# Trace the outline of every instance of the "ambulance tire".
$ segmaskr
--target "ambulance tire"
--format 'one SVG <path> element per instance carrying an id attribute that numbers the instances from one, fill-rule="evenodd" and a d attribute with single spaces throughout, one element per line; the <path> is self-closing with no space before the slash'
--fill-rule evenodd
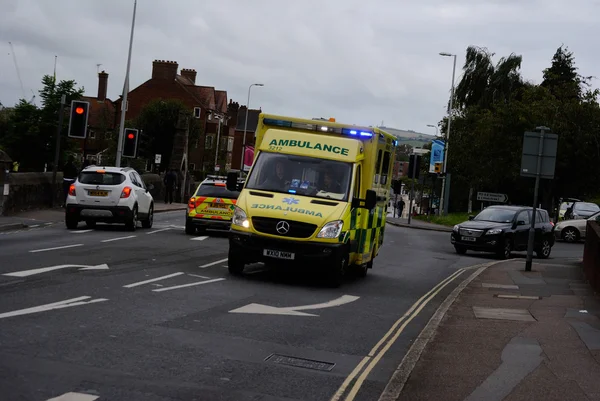
<path id="1" fill-rule="evenodd" d="M 188 235 L 192 235 L 196 234 L 196 227 L 193 226 L 190 222 L 186 221 L 185 228 L 185 233 Z"/>
<path id="2" fill-rule="evenodd" d="M 340 286 L 343 282 L 345 276 L 347 272 L 349 264 L 348 262 L 349 256 L 348 252 L 342 251 L 333 265 L 329 271 L 328 283 L 331 287 L 336 288 Z"/>
<path id="3" fill-rule="evenodd" d="M 228 254 L 228 270 L 230 274 L 237 276 L 242 275 L 244 270 L 245 266 L 244 260 L 230 250 Z"/>

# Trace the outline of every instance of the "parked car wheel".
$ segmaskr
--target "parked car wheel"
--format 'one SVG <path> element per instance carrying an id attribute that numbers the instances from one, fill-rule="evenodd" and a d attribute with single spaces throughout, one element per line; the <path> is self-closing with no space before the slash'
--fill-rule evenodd
<path id="1" fill-rule="evenodd" d="M 579 230 L 578 230 L 574 227 L 567 227 L 562 230 L 561 236 L 564 241 L 571 243 L 579 241 L 580 237 L 580 235 Z"/>
<path id="2" fill-rule="evenodd" d="M 550 243 L 550 240 L 546 239 L 543 239 L 541 244 L 540 244 L 536 250 L 536 253 L 537 257 L 541 259 L 545 259 L 549 257 L 551 252 L 552 247 Z"/>

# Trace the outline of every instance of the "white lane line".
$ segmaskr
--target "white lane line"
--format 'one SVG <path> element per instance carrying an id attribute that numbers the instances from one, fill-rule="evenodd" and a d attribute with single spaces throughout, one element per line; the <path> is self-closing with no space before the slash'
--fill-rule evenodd
<path id="1" fill-rule="evenodd" d="M 71 233 L 76 234 L 85 233 L 93 231 L 92 229 L 87 229 L 89 230 L 81 230 L 75 231 L 71 231 Z"/>
<path id="2" fill-rule="evenodd" d="M 38 224 L 34 225 L 30 225 L 29 228 L 36 228 L 40 226 L 41 225 Z"/>
<path id="3" fill-rule="evenodd" d="M 113 238 L 105 240 L 102 240 L 103 243 L 115 241 L 127 239 L 134 238 L 137 236 L 135 235 L 130 235 L 132 236 L 121 237 Z"/>
<path id="4" fill-rule="evenodd" d="M 201 268 L 205 268 L 221 263 L 225 262 L 229 259 L 227 258 L 220 260 L 203 265 L 199 266 Z"/>
<path id="5" fill-rule="evenodd" d="M 208 238 L 208 236 L 200 236 L 198 237 L 190 238 L 190 240 L 202 241 Z"/>
<path id="6" fill-rule="evenodd" d="M 28 251 L 31 253 L 35 253 L 48 251 L 64 249 L 82 246 L 85 244 L 74 244 L 72 245 L 68 245 L 56 247 L 40 249 L 32 250 Z"/>
<path id="7" fill-rule="evenodd" d="M 226 279 L 224 278 L 217 278 L 219 279 L 214 279 L 205 281 L 197 282 L 186 284 L 175 286 L 151 290 L 154 292 L 160 292 L 172 290 L 189 287 L 199 285 L 212 283 L 222 281 Z"/>
<path id="8" fill-rule="evenodd" d="M 203 276 L 194 274 L 189 274 L 187 275 L 191 276 L 204 279 L 210 279 L 210 277 Z"/>
<path id="9" fill-rule="evenodd" d="M 160 229 L 149 232 L 146 234 L 152 234 L 165 231 L 173 229 L 171 227 L 167 227 L 167 228 Z"/>
<path id="10" fill-rule="evenodd" d="M 57 309 L 65 308 L 90 304 L 99 302 L 108 301 L 108 299 L 102 298 L 84 301 L 92 297 L 88 296 L 79 297 L 65 300 L 48 304 L 38 306 L 14 311 L 3 313 L 0 314 L 0 319 L 22 315 L 37 313 Z"/>
<path id="11" fill-rule="evenodd" d="M 183 272 L 178 272 L 176 273 L 175 273 L 159 277 L 142 281 L 130 284 L 123 286 L 125 288 L 131 288 L 142 285 L 162 280 L 178 276 L 184 274 Z"/>
<path id="12" fill-rule="evenodd" d="M 71 392 L 60 395 L 60 396 L 49 399 L 46 401 L 92 401 L 96 400 L 100 397 L 99 396 L 88 394 L 82 393 Z"/>

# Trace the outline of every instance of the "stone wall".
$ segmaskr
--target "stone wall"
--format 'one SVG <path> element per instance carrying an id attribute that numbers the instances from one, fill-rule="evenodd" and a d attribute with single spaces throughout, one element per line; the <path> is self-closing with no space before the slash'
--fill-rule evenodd
<path id="1" fill-rule="evenodd" d="M 2 196 L 2 185 L 0 185 L 0 215 L 11 215 L 25 210 L 49 208 L 54 198 L 54 205 L 58 207 L 62 204 L 63 194 L 63 189 L 62 185 L 63 177 L 61 172 L 57 173 L 56 184 L 52 187 L 52 172 L 45 173 L 12 173 L 8 174 L 9 196 Z M 147 185 L 151 184 L 155 187 L 150 191 L 156 202 L 160 202 L 164 200 L 164 186 L 161 177 L 156 174 L 143 174 L 142 177 Z"/>

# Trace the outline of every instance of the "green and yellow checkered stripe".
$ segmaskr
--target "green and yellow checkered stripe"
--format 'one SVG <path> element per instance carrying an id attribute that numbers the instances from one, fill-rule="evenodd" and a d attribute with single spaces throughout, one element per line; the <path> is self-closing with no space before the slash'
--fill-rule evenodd
<path id="1" fill-rule="evenodd" d="M 382 245 L 385 227 L 385 206 L 377 206 L 371 211 L 365 211 L 369 214 L 366 220 L 366 227 L 359 226 L 364 223 L 364 217 L 362 222 L 358 222 L 358 217 L 357 208 L 351 211 L 349 230 L 344 232 L 340 236 L 340 242 L 350 243 L 350 252 L 359 254 L 358 263 L 363 263 L 362 260 L 369 260 L 376 238 L 378 242 L 378 247 Z"/>

